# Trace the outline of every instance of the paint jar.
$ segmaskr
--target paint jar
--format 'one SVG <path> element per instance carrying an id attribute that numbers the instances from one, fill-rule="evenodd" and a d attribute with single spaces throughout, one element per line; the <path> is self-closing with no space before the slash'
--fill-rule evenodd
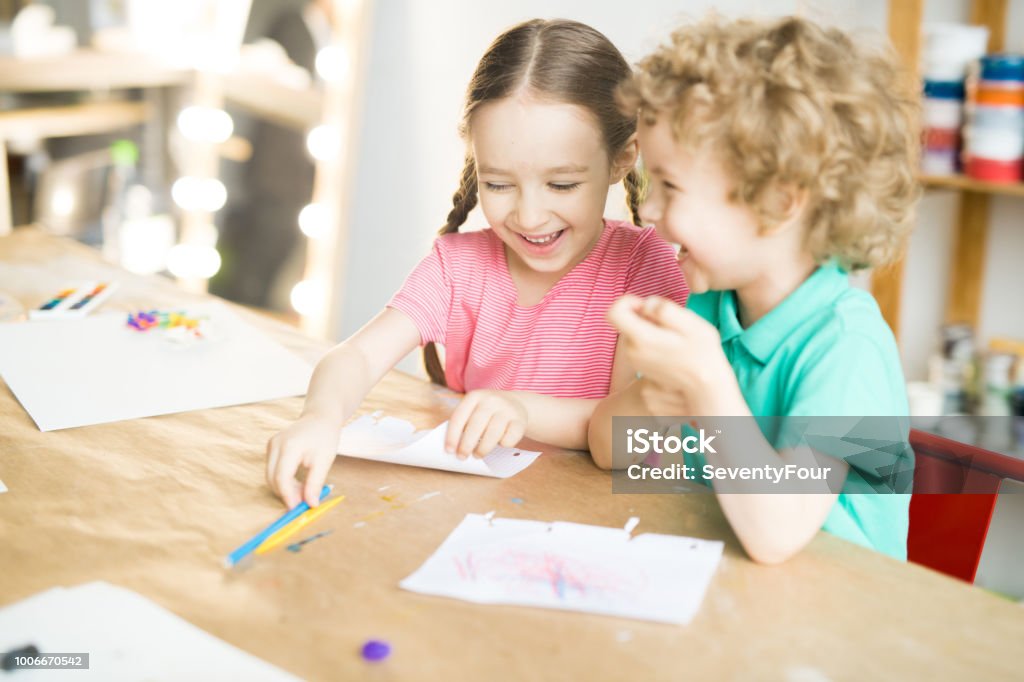
<path id="1" fill-rule="evenodd" d="M 995 82 L 1024 83 L 1024 55 L 1011 53 L 996 53 L 983 56 L 979 59 L 980 77 L 983 81 Z"/>
<path id="2" fill-rule="evenodd" d="M 945 398 L 943 390 L 941 386 L 927 382 L 907 382 L 907 392 L 910 415 L 915 426 L 919 428 L 929 429 L 935 427 L 943 414 Z"/>
<path id="3" fill-rule="evenodd" d="M 989 353 L 984 360 L 984 389 L 980 406 L 980 414 L 984 416 L 1010 416 L 1010 395 L 1013 383 L 1012 372 L 1016 358 L 1013 354 L 999 353 Z"/>
<path id="4" fill-rule="evenodd" d="M 963 80 L 967 65 L 985 54 L 989 33 L 987 27 L 950 22 L 926 24 L 923 28 L 922 63 L 922 72 L 925 78 L 933 80 Z"/>
<path id="5" fill-rule="evenodd" d="M 970 111 L 970 125 L 978 129 L 1008 131 L 1024 131 L 1024 107 L 1008 107 L 977 105 Z"/>

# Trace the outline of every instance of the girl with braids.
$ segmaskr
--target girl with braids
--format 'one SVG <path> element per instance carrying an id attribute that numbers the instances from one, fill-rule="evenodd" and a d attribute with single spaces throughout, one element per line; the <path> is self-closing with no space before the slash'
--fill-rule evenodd
<path id="1" fill-rule="evenodd" d="M 335 456 L 340 429 L 375 383 L 415 346 L 423 345 L 430 379 L 466 395 L 450 418 L 445 447 L 457 457 L 484 456 L 498 444 L 513 447 L 524 436 L 561 447 L 585 449 L 590 416 L 598 401 L 630 381 L 634 373 L 619 353 L 616 332 L 604 318 L 613 301 L 623 294 L 658 295 L 683 305 L 688 292 L 672 248 L 651 230 L 602 217 L 610 185 L 625 182 L 634 219 L 640 199 L 635 116 L 621 113 L 614 98 L 617 85 L 630 76 L 630 67 L 615 47 L 598 31 L 577 22 L 532 20 L 514 27 L 496 38 L 480 61 L 468 88 L 461 132 L 467 144 L 466 161 L 450 214 L 430 254 L 418 265 L 385 309 L 363 328 L 324 357 L 314 373 L 301 417 L 268 442 L 267 482 L 290 508 L 303 498 L 313 506 Z M 458 232 L 478 200 L 490 227 L 480 231 Z M 434 343 L 445 345 L 445 365 L 439 361 Z M 304 485 L 295 478 L 300 466 L 308 469 Z"/>

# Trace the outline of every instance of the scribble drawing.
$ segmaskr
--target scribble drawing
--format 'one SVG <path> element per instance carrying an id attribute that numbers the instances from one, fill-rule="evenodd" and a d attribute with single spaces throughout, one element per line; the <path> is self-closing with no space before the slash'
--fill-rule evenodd
<path id="1" fill-rule="evenodd" d="M 501 586 L 506 593 L 538 592 L 548 592 L 561 601 L 580 599 L 623 599 L 643 591 L 646 582 L 642 576 L 633 576 L 607 570 L 590 561 L 546 550 L 501 549 L 496 551 L 471 550 L 453 558 L 459 577 L 466 581 Z"/>

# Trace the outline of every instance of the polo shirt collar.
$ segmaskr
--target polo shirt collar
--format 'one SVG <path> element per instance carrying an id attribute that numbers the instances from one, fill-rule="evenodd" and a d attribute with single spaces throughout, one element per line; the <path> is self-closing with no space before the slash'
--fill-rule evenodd
<path id="1" fill-rule="evenodd" d="M 735 291 L 722 292 L 719 302 L 719 330 L 723 343 L 737 338 L 750 354 L 762 364 L 766 362 L 786 338 L 805 320 L 821 309 L 830 305 L 849 287 L 847 275 L 833 260 L 820 266 L 793 292 L 778 305 L 747 329 L 743 328 L 739 320 L 738 305 Z"/>

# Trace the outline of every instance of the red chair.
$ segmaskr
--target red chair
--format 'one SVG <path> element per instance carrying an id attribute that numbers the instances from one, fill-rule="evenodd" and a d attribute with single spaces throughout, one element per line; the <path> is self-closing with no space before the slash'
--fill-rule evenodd
<path id="1" fill-rule="evenodd" d="M 909 441 L 915 452 L 914 493 L 911 498 L 907 547 L 909 560 L 970 583 L 974 581 L 996 502 L 1000 480 L 1007 476 L 1018 478 L 1023 474 L 1024 461 L 1008 458 L 1003 455 L 912 428 Z M 928 493 L 935 490 L 964 490 L 963 494 Z"/>

